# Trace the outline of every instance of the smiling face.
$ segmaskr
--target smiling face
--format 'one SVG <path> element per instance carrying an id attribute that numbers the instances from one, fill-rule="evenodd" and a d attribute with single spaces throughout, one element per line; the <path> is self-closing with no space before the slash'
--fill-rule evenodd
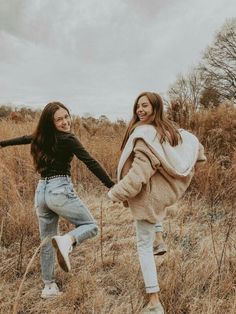
<path id="1" fill-rule="evenodd" d="M 151 104 L 147 96 L 145 95 L 141 97 L 138 100 L 136 107 L 136 114 L 138 118 L 141 122 L 147 122 L 149 119 L 153 114 L 153 109 Z"/>
<path id="2" fill-rule="evenodd" d="M 64 108 L 60 108 L 55 112 L 54 117 L 54 122 L 55 128 L 59 131 L 66 132 L 70 132 L 71 128 L 71 118 L 68 112 Z"/>

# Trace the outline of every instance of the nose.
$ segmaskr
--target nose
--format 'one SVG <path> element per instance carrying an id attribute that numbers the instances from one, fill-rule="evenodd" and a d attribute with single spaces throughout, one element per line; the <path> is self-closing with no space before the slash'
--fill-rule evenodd
<path id="1" fill-rule="evenodd" d="M 68 123 L 68 122 L 66 118 L 64 118 L 62 122 L 64 126 L 65 125 Z"/>
<path id="2" fill-rule="evenodd" d="M 139 113 L 143 112 L 143 109 L 142 108 L 138 108 L 137 111 L 137 113 Z"/>

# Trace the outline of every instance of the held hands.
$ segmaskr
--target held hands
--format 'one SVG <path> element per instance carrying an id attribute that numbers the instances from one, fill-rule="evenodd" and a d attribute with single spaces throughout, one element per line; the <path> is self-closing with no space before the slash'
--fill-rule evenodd
<path id="1" fill-rule="evenodd" d="M 120 202 L 121 202 L 120 200 L 115 198 L 112 194 L 111 189 L 110 189 L 107 194 L 109 198 L 113 203 Z M 128 207 L 129 207 L 128 201 L 126 200 L 122 202 L 123 204 L 123 206 L 127 208 Z"/>

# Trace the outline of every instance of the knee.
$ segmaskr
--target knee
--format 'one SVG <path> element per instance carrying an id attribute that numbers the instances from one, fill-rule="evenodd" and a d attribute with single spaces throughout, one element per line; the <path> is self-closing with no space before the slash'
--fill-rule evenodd
<path id="1" fill-rule="evenodd" d="M 137 243 L 137 249 L 140 251 L 144 251 L 152 249 L 153 243 L 153 241 L 149 238 L 142 238 L 138 240 Z"/>
<path id="2" fill-rule="evenodd" d="M 40 230 L 40 239 L 41 241 L 50 242 L 50 240 L 53 236 L 57 235 L 57 229 L 53 230 L 49 230 L 51 231 L 45 230 Z"/>
<path id="3" fill-rule="evenodd" d="M 137 237 L 137 246 L 138 250 L 142 250 L 146 251 L 147 250 L 152 249 L 154 237 L 154 232 L 152 232 L 149 230 L 143 230 L 140 232 L 138 232 Z"/>
<path id="4" fill-rule="evenodd" d="M 45 254 L 51 254 L 53 251 L 53 247 L 51 241 L 52 240 L 47 240 L 49 241 L 45 240 L 47 241 L 41 243 L 42 247 L 41 245 L 41 252 L 43 252 Z"/>

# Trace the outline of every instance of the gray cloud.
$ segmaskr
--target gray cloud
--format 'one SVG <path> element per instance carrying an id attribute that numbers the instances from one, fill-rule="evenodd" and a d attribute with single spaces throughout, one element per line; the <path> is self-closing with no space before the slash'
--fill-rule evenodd
<path id="1" fill-rule="evenodd" d="M 200 60 L 201 53 L 213 39 L 213 35 L 222 25 L 227 17 L 231 17 L 236 8 L 235 0 L 227 0 L 227 6 L 223 0 L 198 1 L 190 0 L 169 1 L 153 0 L 146 1 L 138 0 L 122 0 L 118 1 L 104 0 L 70 0 L 66 1 L 62 0 L 0 0 L 0 102 L 12 102 L 32 104 L 44 104 L 52 99 L 58 99 L 70 105 L 75 112 L 90 112 L 96 114 L 113 114 L 120 115 L 130 111 L 130 105 L 141 90 L 155 90 L 164 93 L 176 77 L 179 72 L 184 72 Z"/>

